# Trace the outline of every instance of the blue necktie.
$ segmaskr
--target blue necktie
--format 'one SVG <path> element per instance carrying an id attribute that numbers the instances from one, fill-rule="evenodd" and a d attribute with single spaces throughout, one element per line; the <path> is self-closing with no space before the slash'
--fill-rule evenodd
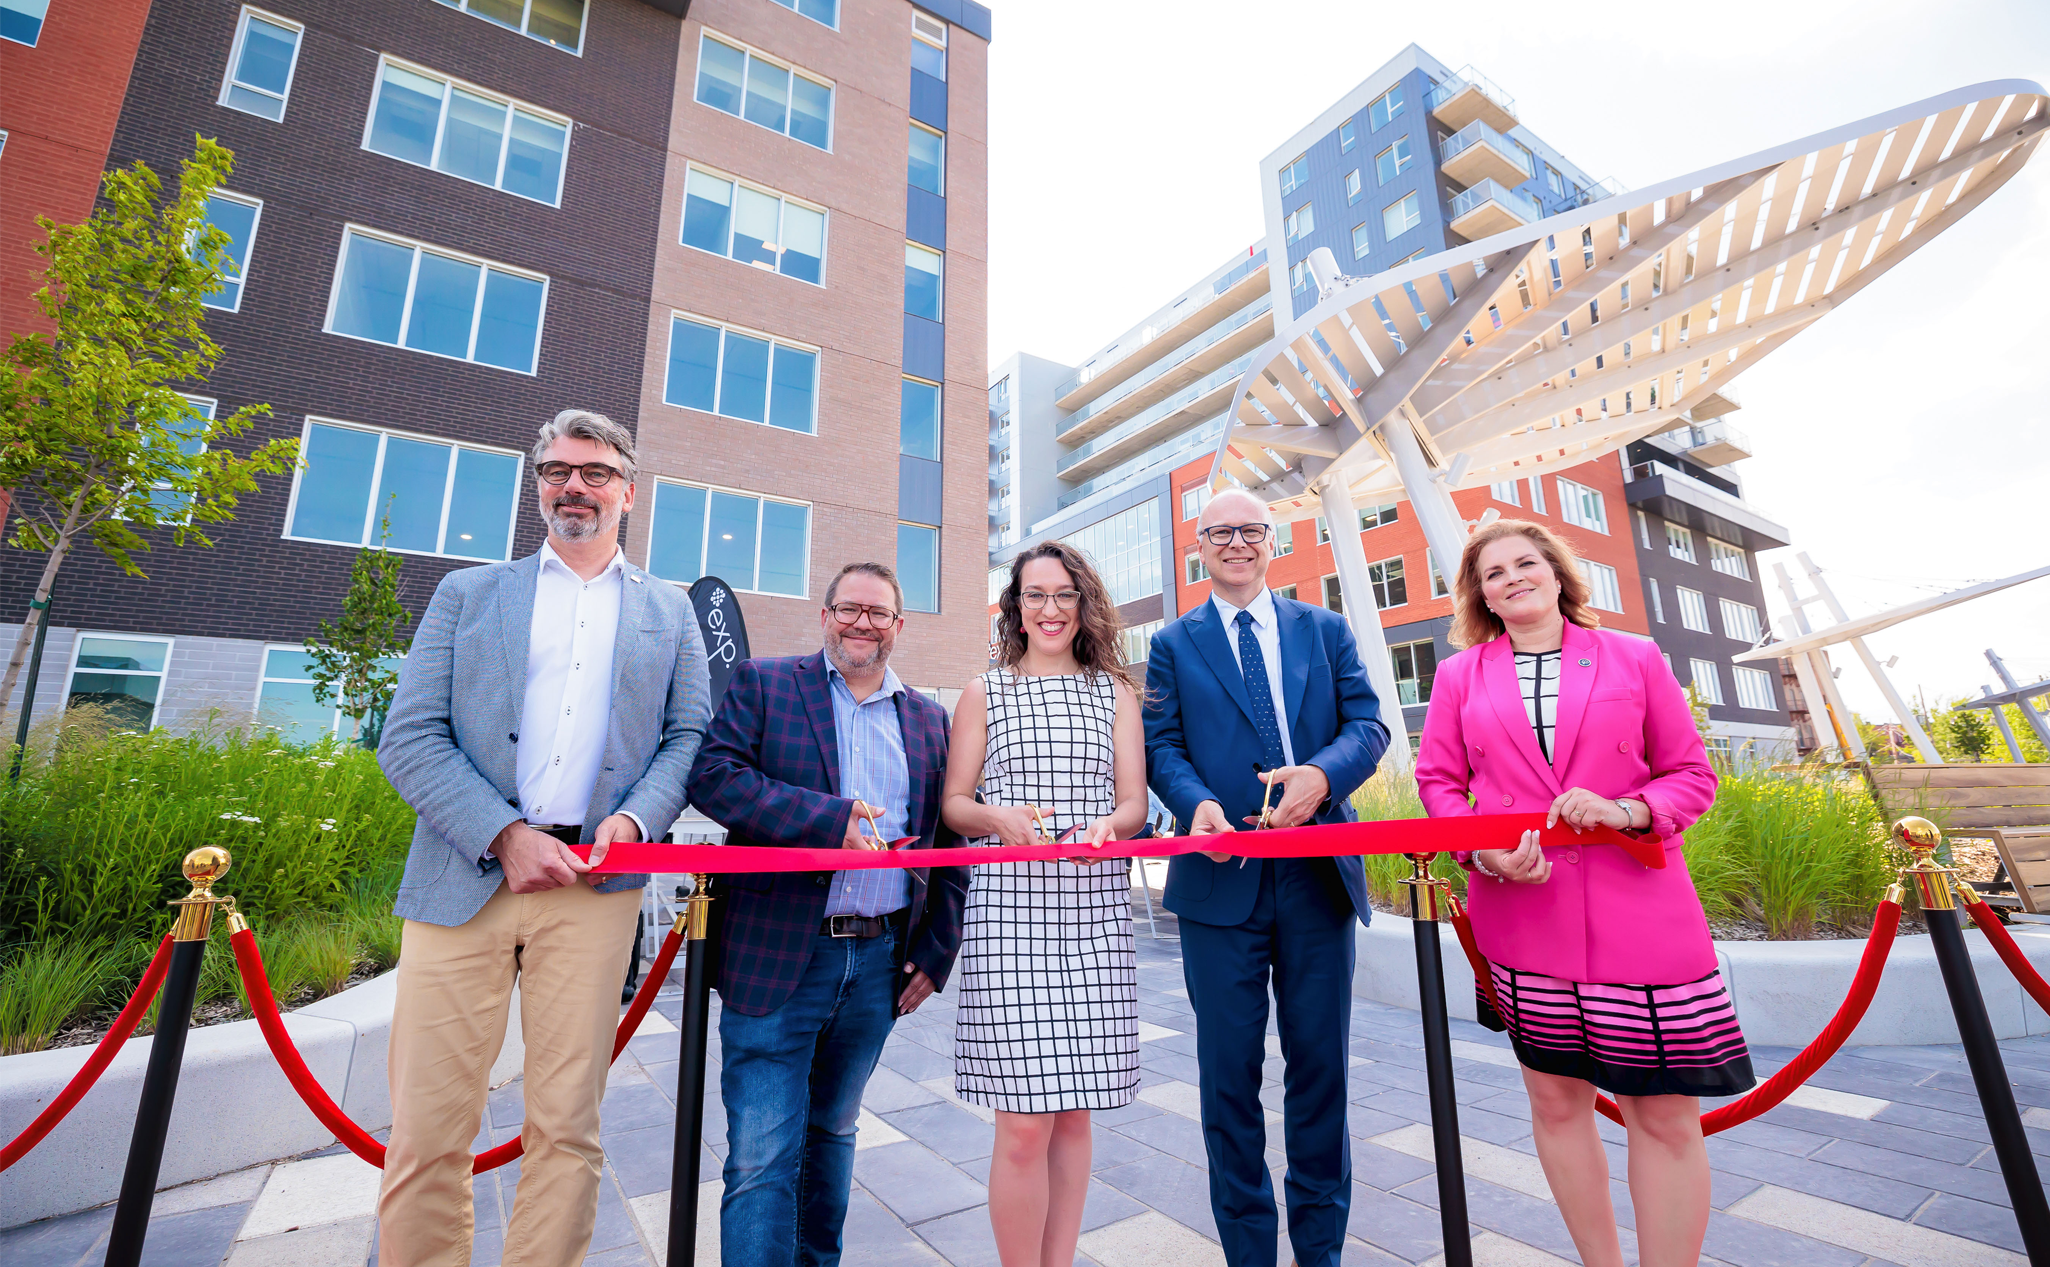
<path id="1" fill-rule="evenodd" d="M 1263 654 L 1254 633 L 1254 622 L 1249 612 L 1240 611 L 1237 616 L 1239 655 L 1252 720 L 1261 741 L 1266 769 L 1277 769 L 1287 764 L 1280 734 L 1277 711 Z"/>

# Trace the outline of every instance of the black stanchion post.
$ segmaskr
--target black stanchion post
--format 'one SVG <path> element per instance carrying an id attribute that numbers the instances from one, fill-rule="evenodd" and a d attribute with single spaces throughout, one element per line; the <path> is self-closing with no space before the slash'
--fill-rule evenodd
<path id="1" fill-rule="evenodd" d="M 677 894 L 685 900 L 685 912 L 679 917 L 684 926 L 684 991 L 677 1081 L 675 1134 L 666 1267 L 694 1267 L 702 1152 L 703 1104 L 709 1017 L 709 983 L 707 975 L 707 942 L 710 914 L 709 875 L 694 875 L 695 890 L 685 898 L 680 885 Z"/>
<path id="2" fill-rule="evenodd" d="M 1440 923 L 1448 919 L 1451 899 L 1448 882 L 1431 874 L 1432 853 L 1406 854 L 1413 866 L 1414 876 L 1401 882 L 1410 887 L 1429 1100 L 1431 1105 L 1434 1154 L 1446 1267 L 1472 1267 L 1472 1251 L 1452 1067 L 1447 1002 L 1444 990 Z"/>
<path id="3" fill-rule="evenodd" d="M 1915 859 L 1902 875 L 1916 887 L 1996 1155 L 2030 1262 L 2037 1267 L 2050 1267 L 2050 1210 L 1961 929 L 1952 884 L 1960 884 L 1955 869 L 1938 865 L 1932 855 L 1942 839 L 1940 830 L 1926 819 L 1908 816 L 1895 824 L 1895 833 Z"/>
<path id="4" fill-rule="evenodd" d="M 232 903 L 232 899 L 214 895 L 211 887 L 227 873 L 231 859 L 225 848 L 205 847 L 189 852 L 182 864 L 183 875 L 192 885 L 189 895 L 170 904 L 179 909 L 173 928 L 174 947 L 158 1005 L 158 1017 L 105 1260 L 106 1267 L 138 1267 L 146 1237 L 193 1006 L 215 906 Z"/>

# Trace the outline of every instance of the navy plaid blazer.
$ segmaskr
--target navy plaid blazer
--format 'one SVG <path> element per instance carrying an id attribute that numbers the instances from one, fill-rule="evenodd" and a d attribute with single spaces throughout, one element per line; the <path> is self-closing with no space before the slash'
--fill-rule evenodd
<path id="1" fill-rule="evenodd" d="M 729 844 L 840 848 L 854 801 L 840 795 L 836 730 L 823 651 L 804 656 L 745 660 L 737 665 L 690 773 L 689 802 L 727 829 Z M 746 1015 L 766 1015 L 792 995 L 808 964 L 827 904 L 831 872 L 725 873 L 715 883 L 718 958 L 715 980 L 724 1005 Z M 912 869 L 901 950 L 939 989 L 944 987 L 960 945 L 962 916 L 969 884 L 966 868 Z M 935 845 L 949 737 L 949 720 L 943 707 L 908 689 L 896 697 L 911 791 L 907 821 L 917 849 Z"/>

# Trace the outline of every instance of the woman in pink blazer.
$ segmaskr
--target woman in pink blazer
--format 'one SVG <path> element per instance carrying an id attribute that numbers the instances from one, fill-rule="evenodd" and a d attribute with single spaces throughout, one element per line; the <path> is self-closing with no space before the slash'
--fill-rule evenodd
<path id="1" fill-rule="evenodd" d="M 1623 1267 L 1606 1164 L 1592 1109 L 1596 1087 L 1616 1096 L 1629 1130 L 1629 1180 L 1643 1267 L 1690 1267 L 1698 1260 L 1709 1212 L 1709 1166 L 1698 1121 L 1700 1097 L 1737 1095 L 1754 1084 L 1750 1061 L 1681 850 L 1681 835 L 1713 802 L 1717 784 L 1685 697 L 1653 642 L 1599 629 L 1573 550 L 1540 524 L 1505 519 L 1473 533 L 1464 550 L 1454 587 L 1453 641 L 1467 649 L 1438 667 L 1416 768 L 1422 802 L 1430 816 L 1547 812 L 1547 823 L 1645 832 L 1664 841 L 1667 866 L 1649 870 L 1612 845 L 1540 845 L 1537 832 L 1527 832 L 1515 848 L 1455 856 L 1470 871 L 1469 902 L 1478 943 L 1490 964 L 1501 1013 L 1482 1002 L 1483 1024 L 1508 1029 L 1530 1096 L 1535 1146 L 1555 1198 L 1587 1267 Z"/>

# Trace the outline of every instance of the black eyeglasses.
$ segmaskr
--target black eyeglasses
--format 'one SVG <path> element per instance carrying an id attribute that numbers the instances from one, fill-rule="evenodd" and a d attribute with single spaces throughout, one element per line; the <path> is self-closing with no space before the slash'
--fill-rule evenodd
<path id="1" fill-rule="evenodd" d="M 539 478 L 551 485 L 561 486 L 566 484 L 573 473 L 580 474 L 584 484 L 591 488 L 603 487 L 615 478 L 625 478 L 624 472 L 604 463 L 590 463 L 579 465 L 558 461 L 539 463 L 534 468 Z"/>
<path id="2" fill-rule="evenodd" d="M 827 608 L 837 622 L 844 626 L 852 626 L 866 618 L 868 625 L 878 629 L 887 628 L 899 619 L 899 613 L 886 607 L 870 606 L 851 603 L 837 603 Z"/>
<path id="3" fill-rule="evenodd" d="M 1262 544 L 1269 536 L 1271 529 L 1269 525 L 1256 523 L 1239 525 L 1220 525 L 1201 530 L 1201 534 L 1212 546 L 1225 547 L 1230 545 L 1234 535 L 1239 536 L 1247 546 Z"/>

